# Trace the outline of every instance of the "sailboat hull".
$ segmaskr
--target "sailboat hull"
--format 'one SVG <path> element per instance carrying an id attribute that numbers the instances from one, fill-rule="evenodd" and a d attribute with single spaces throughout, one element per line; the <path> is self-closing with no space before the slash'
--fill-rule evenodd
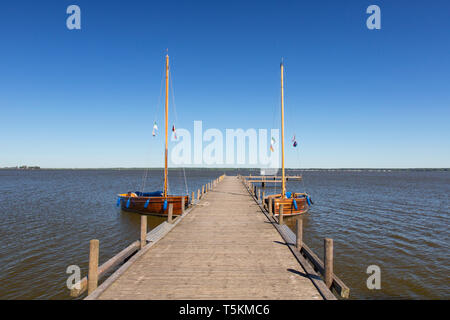
<path id="1" fill-rule="evenodd" d="M 302 196 L 295 195 L 294 198 L 282 198 L 281 194 L 276 195 L 271 195 L 264 199 L 265 203 L 266 203 L 267 207 L 271 204 L 269 198 L 272 198 L 272 213 L 276 216 L 278 216 L 280 212 L 280 207 L 283 207 L 283 216 L 294 216 L 304 214 L 308 212 L 310 207 L 308 203 L 305 195 L 300 195 Z M 293 202 L 295 198 L 297 209 Z"/>
<path id="2" fill-rule="evenodd" d="M 182 215 L 182 200 L 184 197 L 184 202 L 185 210 L 188 206 L 189 202 L 189 196 L 169 196 L 166 198 L 164 197 L 134 197 L 119 195 L 120 201 L 120 205 L 122 210 L 127 211 L 148 215 L 167 216 L 168 212 L 169 205 L 172 204 L 173 206 L 173 215 Z M 167 198 L 167 205 L 166 209 L 164 209 L 164 202 Z"/>

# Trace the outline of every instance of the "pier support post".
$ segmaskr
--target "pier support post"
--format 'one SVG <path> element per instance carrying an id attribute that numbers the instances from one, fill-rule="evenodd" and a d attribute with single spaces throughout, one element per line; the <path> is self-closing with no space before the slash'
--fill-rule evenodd
<path id="1" fill-rule="evenodd" d="M 195 202 L 194 195 L 194 191 L 192 191 L 191 200 L 191 206 L 193 206 Z"/>
<path id="2" fill-rule="evenodd" d="M 302 240 L 303 232 L 303 227 L 302 220 L 299 216 L 296 221 L 296 246 L 299 251 L 301 250 L 303 244 Z"/>
<path id="3" fill-rule="evenodd" d="M 98 272 L 99 250 L 99 240 L 95 239 L 91 240 L 90 241 L 89 264 L 88 275 L 88 295 L 92 293 L 97 287 L 98 285 Z"/>
<path id="4" fill-rule="evenodd" d="M 168 223 L 172 224 L 173 222 L 173 204 L 171 204 L 173 203 L 169 204 L 168 211 Z"/>
<path id="5" fill-rule="evenodd" d="M 258 189 L 258 195 L 257 196 L 258 202 L 262 202 L 259 200 L 261 199 L 260 196 L 260 189 Z"/>
<path id="6" fill-rule="evenodd" d="M 197 199 L 199 202 L 200 198 L 200 189 L 198 189 L 197 194 Z"/>
<path id="7" fill-rule="evenodd" d="M 279 207 L 279 225 L 282 225 L 284 223 L 283 218 L 283 204 L 280 204 Z"/>
<path id="8" fill-rule="evenodd" d="M 185 196 L 182 197 L 181 208 L 181 213 L 184 214 L 185 210 Z"/>
<path id="9" fill-rule="evenodd" d="M 140 239 L 140 248 L 142 249 L 146 245 L 147 229 L 147 216 L 145 215 L 141 215 L 141 222 Z"/>
<path id="10" fill-rule="evenodd" d="M 205 192 L 204 187 L 204 185 L 202 185 L 201 192 L 202 197 L 203 196 Z"/>
<path id="11" fill-rule="evenodd" d="M 269 197 L 269 203 L 268 207 L 269 206 L 268 210 L 270 215 L 273 216 L 273 211 L 272 207 L 273 199 L 272 197 Z"/>
<path id="12" fill-rule="evenodd" d="M 324 277 L 326 286 L 329 288 L 331 287 L 333 280 L 333 239 L 328 238 L 324 238 Z"/>

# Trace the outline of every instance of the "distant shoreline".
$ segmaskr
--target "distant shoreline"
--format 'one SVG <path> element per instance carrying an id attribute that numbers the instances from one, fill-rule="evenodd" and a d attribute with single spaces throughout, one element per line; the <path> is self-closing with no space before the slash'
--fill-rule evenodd
<path id="1" fill-rule="evenodd" d="M 450 171 L 450 168 L 286 168 L 286 170 L 316 171 Z M 33 167 L 29 168 L 0 168 L 0 170 L 21 171 L 53 170 L 111 170 L 162 170 L 165 168 L 159 167 L 146 168 L 144 167 L 132 167 L 128 168 L 124 167 L 110 168 L 48 168 Z M 183 169 L 193 170 L 217 170 L 215 171 L 224 170 L 241 170 L 258 171 L 262 168 L 219 168 L 197 167 L 185 167 Z M 174 170 L 180 170 L 184 167 L 175 167 L 173 168 L 169 168 L 169 171 Z"/>

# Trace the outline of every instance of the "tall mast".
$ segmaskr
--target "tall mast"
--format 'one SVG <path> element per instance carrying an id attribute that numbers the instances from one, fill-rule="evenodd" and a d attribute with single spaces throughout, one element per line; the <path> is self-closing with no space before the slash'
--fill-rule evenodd
<path id="1" fill-rule="evenodd" d="M 282 154 L 282 198 L 285 198 L 286 191 L 285 178 L 284 156 L 284 83 L 283 79 L 284 69 L 283 63 L 282 61 L 280 65 L 281 71 L 281 134 Z"/>
<path id="2" fill-rule="evenodd" d="M 164 180 L 164 197 L 167 197 L 168 175 L 168 115 L 169 99 L 168 94 L 169 96 L 169 57 L 170 56 L 166 55 L 166 83 L 165 90 L 166 88 L 165 97 L 165 159 Z"/>

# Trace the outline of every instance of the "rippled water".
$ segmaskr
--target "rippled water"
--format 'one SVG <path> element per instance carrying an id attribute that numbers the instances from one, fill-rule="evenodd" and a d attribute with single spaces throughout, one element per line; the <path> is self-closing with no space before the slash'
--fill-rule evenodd
<path id="1" fill-rule="evenodd" d="M 450 171 L 392 171 L 388 172 L 306 171 L 304 182 L 289 182 L 289 190 L 306 190 L 312 195 L 315 205 L 312 211 L 304 216 L 304 241 L 321 257 L 323 237 L 334 238 L 335 256 L 335 271 L 351 289 L 351 298 L 377 298 L 450 299 L 450 285 L 448 277 L 450 263 L 449 248 L 449 213 Z M 65 283 L 67 266 L 74 264 L 81 266 L 84 276 L 87 271 L 89 239 L 100 239 L 100 263 L 104 262 L 139 237 L 139 215 L 120 211 L 115 205 L 117 193 L 141 188 L 144 170 L 66 170 L 10 171 L 0 170 L 0 299 L 70 299 Z M 187 187 L 190 192 L 223 173 L 222 170 L 191 170 L 186 170 Z M 376 263 L 381 269 L 381 290 L 367 290 L 366 285 L 366 267 Z M 170 184 L 173 193 L 183 193 L 186 188 L 183 170 L 171 170 Z M 146 184 L 146 190 L 160 189 L 162 170 L 150 170 Z M 149 224 L 152 228 L 161 222 L 162 218 L 150 218 Z M 243 170 L 226 172 L 231 175 L 248 173 Z M 292 226 L 295 221 L 291 219 L 286 222 Z M 294 170 L 289 173 L 303 173 Z"/>

